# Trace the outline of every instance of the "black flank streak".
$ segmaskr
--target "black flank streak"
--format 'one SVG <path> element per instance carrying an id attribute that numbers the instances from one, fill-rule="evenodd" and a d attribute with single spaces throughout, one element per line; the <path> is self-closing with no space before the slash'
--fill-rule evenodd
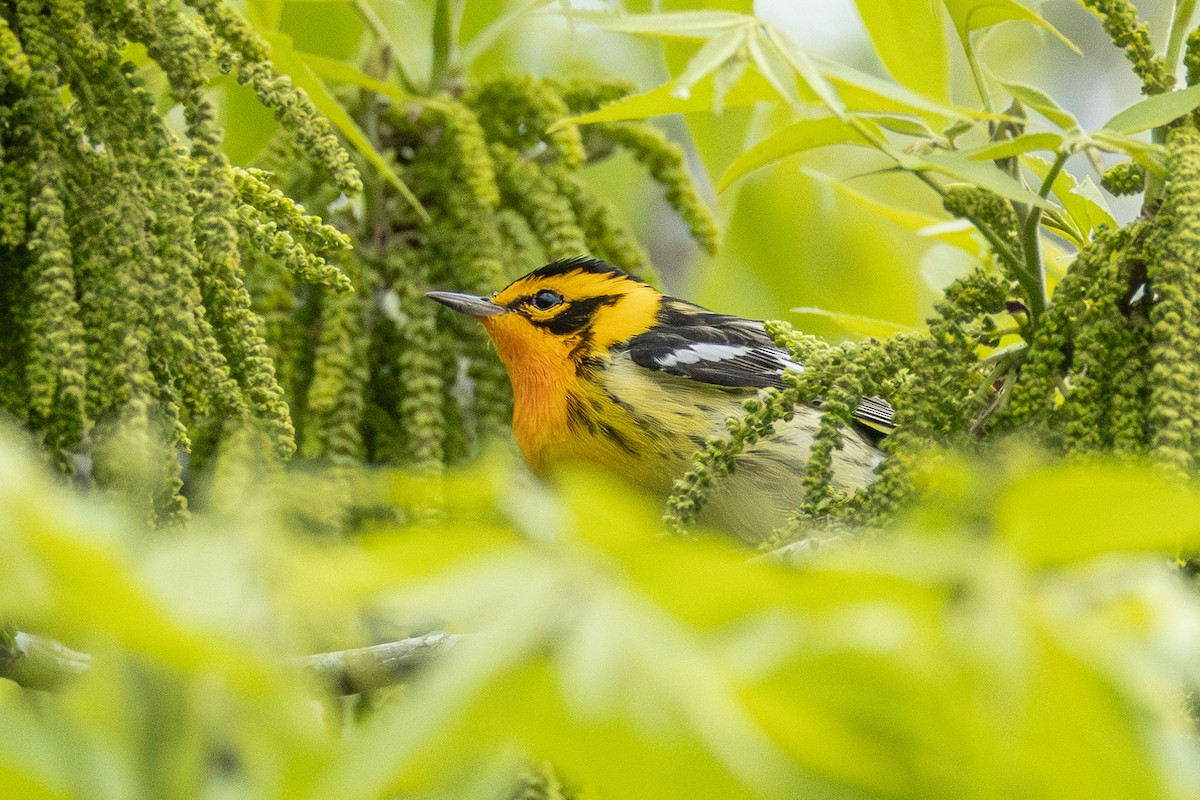
<path id="1" fill-rule="evenodd" d="M 568 417 L 572 427 L 585 429 L 590 434 L 595 435 L 599 432 L 596 421 L 593 415 L 588 413 L 579 397 L 573 394 L 568 394 L 567 400 L 568 410 Z"/>
<path id="2" fill-rule="evenodd" d="M 606 436 L 617 444 L 622 449 L 630 455 L 637 455 L 637 451 L 629 441 L 620 433 L 610 425 L 606 423 L 601 423 L 601 430 Z"/>

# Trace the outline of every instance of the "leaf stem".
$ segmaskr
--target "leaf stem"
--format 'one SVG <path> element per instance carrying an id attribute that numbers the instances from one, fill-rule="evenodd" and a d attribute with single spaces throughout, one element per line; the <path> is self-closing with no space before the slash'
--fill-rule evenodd
<path id="1" fill-rule="evenodd" d="M 1017 277 L 1023 288 L 1029 303 L 1031 320 L 1035 321 L 1045 309 L 1048 301 L 1046 288 L 1045 273 L 1040 252 L 1040 226 L 1043 210 L 1040 206 L 1031 205 L 1022 223 L 1020 235 L 1023 254 L 1022 269 L 1017 270 Z M 1039 189 L 1038 196 L 1043 199 L 1047 198 L 1068 157 L 1068 152 L 1058 152 Z"/>
<path id="2" fill-rule="evenodd" d="M 464 4 L 462 0 L 436 0 L 432 34 L 433 44 L 433 51 L 430 71 L 428 93 L 435 96 L 440 90 L 448 75 L 455 55 L 456 42 Z"/>
<path id="3" fill-rule="evenodd" d="M 390 62 L 388 66 L 396 71 L 400 83 L 408 93 L 416 93 L 416 87 L 404 67 L 399 57 L 399 50 L 396 46 L 390 31 L 374 9 L 369 0 L 354 0 L 354 8 L 379 41 Z"/>

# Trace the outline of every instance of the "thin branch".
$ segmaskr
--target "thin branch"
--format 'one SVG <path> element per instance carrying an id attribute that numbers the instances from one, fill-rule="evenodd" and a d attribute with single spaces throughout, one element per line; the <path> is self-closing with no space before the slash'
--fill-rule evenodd
<path id="1" fill-rule="evenodd" d="M 6 643 L 0 654 L 0 677 L 9 679 L 26 688 L 50 691 L 61 689 L 90 670 L 92 660 L 90 655 L 75 651 L 53 640 L 17 631 Z"/>
<path id="2" fill-rule="evenodd" d="M 326 681 L 339 694 L 346 695 L 359 693 L 405 682 L 433 657 L 451 647 L 463 637 L 442 632 L 432 632 L 417 637 L 360 648 L 292 658 L 290 662 Z"/>
<path id="3" fill-rule="evenodd" d="M 443 632 L 431 632 L 420 636 L 361 648 L 295 657 L 288 660 L 289 664 L 309 673 L 326 683 L 339 694 L 349 695 L 406 682 L 435 656 L 453 646 L 462 636 Z M 91 669 L 92 656 L 73 650 L 51 639 L 17 631 L 7 642 L 0 638 L 0 678 L 8 678 L 24 688 L 51 691 L 64 688 Z"/>

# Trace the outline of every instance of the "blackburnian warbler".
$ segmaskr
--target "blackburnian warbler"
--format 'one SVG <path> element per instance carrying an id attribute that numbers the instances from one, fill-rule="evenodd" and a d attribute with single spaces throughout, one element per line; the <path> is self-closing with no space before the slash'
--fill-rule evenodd
<path id="1" fill-rule="evenodd" d="M 761 322 L 720 314 L 667 295 L 599 259 L 577 258 L 553 262 L 520 278 L 489 298 L 450 292 L 428 292 L 430 298 L 481 321 L 510 377 L 514 398 L 513 428 L 520 448 L 535 473 L 569 461 L 596 462 L 655 493 L 667 494 L 674 480 L 689 468 L 691 456 L 712 436 L 726 433 L 725 419 L 743 413 L 743 402 L 765 388 L 782 386 L 783 371 L 804 369 L 768 336 Z M 776 424 L 776 434 L 746 447 L 737 459 L 735 474 L 717 482 L 701 519 L 750 539 L 760 538 L 785 522 L 801 501 L 801 480 L 821 411 L 808 406 L 798 408 L 792 420 Z M 873 445 L 870 431 L 847 429 L 834 461 L 834 487 L 852 492 L 866 485 L 883 456 Z M 856 418 L 877 431 L 891 425 L 892 408 L 872 398 L 856 409 Z"/>

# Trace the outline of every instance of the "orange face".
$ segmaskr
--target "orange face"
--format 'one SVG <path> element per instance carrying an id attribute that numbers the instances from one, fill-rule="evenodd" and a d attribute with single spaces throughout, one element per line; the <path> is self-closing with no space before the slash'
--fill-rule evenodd
<path id="1" fill-rule="evenodd" d="M 485 327 L 510 378 L 514 394 L 514 429 L 525 455 L 535 467 L 539 466 L 542 450 L 567 436 L 571 398 L 578 396 L 580 370 L 585 369 L 589 359 L 606 358 L 609 348 L 652 327 L 663 296 L 653 288 L 600 261 L 572 260 L 550 264 L 517 280 L 490 298 L 434 291 L 428 296 L 458 311 L 477 317 Z"/>

